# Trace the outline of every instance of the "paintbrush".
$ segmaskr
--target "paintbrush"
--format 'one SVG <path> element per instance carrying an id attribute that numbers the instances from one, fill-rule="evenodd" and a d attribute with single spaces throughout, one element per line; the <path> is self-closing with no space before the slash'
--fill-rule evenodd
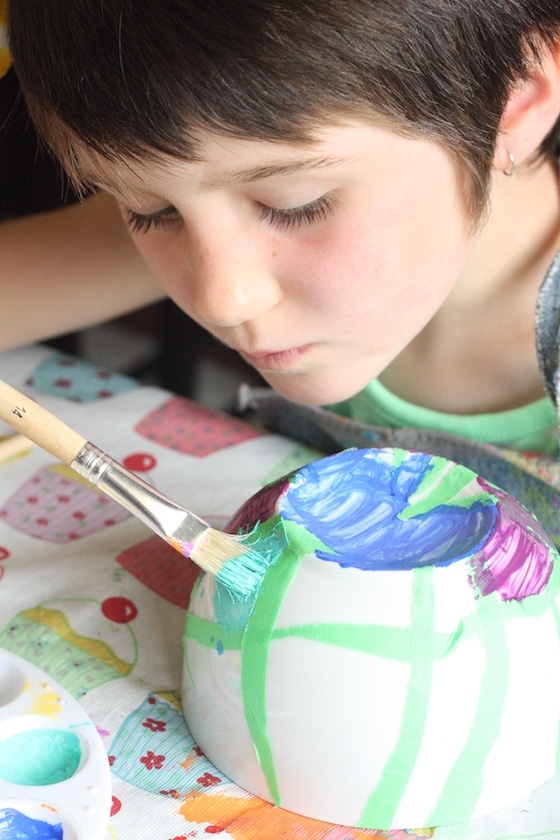
<path id="1" fill-rule="evenodd" d="M 265 561 L 246 544 L 242 536 L 227 534 L 213 528 L 205 521 L 165 496 L 35 402 L 0 380 L 0 418 L 93 484 L 143 522 L 184 556 L 189 557 L 202 569 L 215 577 L 235 596 L 245 598 L 253 594 L 261 581 L 265 570 Z"/>

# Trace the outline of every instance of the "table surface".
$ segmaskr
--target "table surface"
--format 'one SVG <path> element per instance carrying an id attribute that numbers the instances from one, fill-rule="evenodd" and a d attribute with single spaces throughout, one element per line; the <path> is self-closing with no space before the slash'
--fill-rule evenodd
<path id="1" fill-rule="evenodd" d="M 382 832 L 339 827 L 300 817 L 261 801 L 239 789 L 210 764 L 194 744 L 181 714 L 180 693 L 185 612 L 196 570 L 143 525 L 37 448 L 0 466 L 0 646 L 47 672 L 78 702 L 94 722 L 110 760 L 113 800 L 106 840 L 179 840 L 217 836 L 226 840 L 291 839 L 332 840 L 435 838 L 439 840 L 519 840 L 560 838 L 560 775 L 553 778 L 523 804 L 464 826 Z M 223 526 L 238 507 L 264 484 L 315 457 L 319 454 L 289 439 L 256 430 L 242 421 L 207 409 L 192 402 L 39 346 L 0 354 L 0 377 L 34 398 L 57 416 L 164 492 L 217 527 Z M 10 430 L 0 424 L 0 437 Z"/>

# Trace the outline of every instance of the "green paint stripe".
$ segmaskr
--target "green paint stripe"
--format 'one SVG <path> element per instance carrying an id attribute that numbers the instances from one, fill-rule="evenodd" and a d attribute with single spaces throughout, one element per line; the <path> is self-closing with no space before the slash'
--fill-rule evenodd
<path id="1" fill-rule="evenodd" d="M 399 467 L 401 463 L 405 461 L 409 454 L 408 450 L 405 450 L 401 448 L 393 448 L 393 464 L 394 468 Z"/>
<path id="2" fill-rule="evenodd" d="M 410 663 L 414 654 L 413 637 L 418 631 L 409 627 L 392 627 L 387 625 L 359 624 L 318 624 L 296 625 L 291 627 L 275 629 L 272 635 L 272 640 L 280 640 L 293 637 L 304 638 L 309 640 L 332 645 L 396 661 Z M 455 634 L 449 634 L 434 632 L 431 642 L 433 659 L 444 659 L 459 641 L 464 642 L 465 638 L 476 631 L 473 623 L 468 630 L 463 624 Z"/>
<path id="3" fill-rule="evenodd" d="M 484 785 L 484 768 L 489 753 L 499 736 L 505 700 L 509 683 L 509 653 L 503 618 L 502 603 L 495 595 L 478 599 L 477 604 L 480 615 L 480 639 L 486 654 L 486 662 L 480 690 L 479 702 L 471 728 L 464 747 L 449 775 L 434 810 L 428 819 L 427 824 L 440 824 L 448 822 L 467 821 L 471 817 Z"/>
<path id="4" fill-rule="evenodd" d="M 411 638 L 413 632 L 410 627 L 396 627 L 388 625 L 364 624 L 331 624 L 318 622 L 313 624 L 304 624 L 274 629 L 272 637 L 275 641 L 293 637 L 298 637 L 333 645 L 397 661 L 411 662 Z M 510 621 L 525 620 L 541 616 L 551 609 L 557 610 L 555 599 L 560 581 L 560 563 L 555 563 L 546 591 L 537 597 L 529 597 L 520 601 L 514 600 L 501 602 L 501 623 L 506 624 Z M 453 633 L 433 632 L 432 647 L 434 659 L 442 659 L 458 644 L 463 643 L 471 637 L 479 634 L 480 614 L 477 606 L 476 611 L 462 618 Z M 481 600 L 496 599 L 495 594 L 474 600 L 473 605 L 478 606 Z"/>
<path id="5" fill-rule="evenodd" d="M 410 620 L 411 630 L 411 667 L 399 738 L 383 770 L 380 781 L 368 799 L 357 826 L 365 828 L 375 825 L 378 829 L 389 829 L 392 823 L 413 771 L 421 747 L 428 714 L 432 686 L 433 658 L 432 642 L 435 620 L 435 600 L 433 582 L 433 566 L 414 570 L 412 601 Z"/>
<path id="6" fill-rule="evenodd" d="M 197 642 L 202 646 L 217 649 L 220 644 L 223 650 L 240 650 L 242 645 L 244 629 L 224 629 L 217 622 L 188 613 L 187 616 L 185 630 L 185 640 L 193 640 Z"/>
<path id="7" fill-rule="evenodd" d="M 187 634 L 188 624 L 190 613 L 191 612 L 187 611 L 186 622 L 183 637 L 183 652 L 184 666 L 187 670 L 188 676 L 192 686 L 196 689 L 196 685 L 190 665 L 188 653 L 187 642 L 188 638 Z M 192 604 L 198 592 L 201 582 L 201 578 L 200 576 L 196 579 L 192 589 L 190 599 L 190 604 Z"/>
<path id="8" fill-rule="evenodd" d="M 266 779 L 272 799 L 276 805 L 280 805 L 280 795 L 268 733 L 266 706 L 266 681 L 269 651 L 273 628 L 286 591 L 299 565 L 301 557 L 290 549 L 286 548 L 280 561 L 269 567 L 260 586 L 259 593 L 245 631 L 242 648 L 241 675 L 241 687 L 246 721 L 258 759 Z"/>
<path id="9" fill-rule="evenodd" d="M 476 483 L 476 475 L 469 469 L 460 465 L 451 466 L 449 462 L 444 459 L 434 458 L 429 468 L 425 473 L 420 484 L 409 497 L 407 507 L 399 513 L 399 518 L 405 520 L 422 515 L 439 505 L 458 507 L 469 509 L 477 502 L 487 505 L 495 503 L 495 497 Z"/>

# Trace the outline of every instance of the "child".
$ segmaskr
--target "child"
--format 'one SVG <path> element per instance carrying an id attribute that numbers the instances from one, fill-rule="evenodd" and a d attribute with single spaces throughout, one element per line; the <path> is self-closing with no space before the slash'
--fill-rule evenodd
<path id="1" fill-rule="evenodd" d="M 560 198 L 557 157 L 560 128 L 560 4 L 555 0 L 275 0 L 143 0 L 138 4 L 123 0 L 11 0 L 11 51 L 30 110 L 44 137 L 76 184 L 101 188 L 117 198 L 135 244 L 171 297 L 192 317 L 255 367 L 276 390 L 297 402 L 334 406 L 342 413 L 376 425 L 426 427 L 479 440 L 547 453 L 556 451 L 556 411 L 545 390 L 535 351 L 534 315 L 540 286 L 560 247 Z M 560 274 L 558 261 L 548 277 L 547 294 Z M 556 367 L 556 349 L 545 364 Z M 541 311 L 552 314 L 541 297 Z"/>

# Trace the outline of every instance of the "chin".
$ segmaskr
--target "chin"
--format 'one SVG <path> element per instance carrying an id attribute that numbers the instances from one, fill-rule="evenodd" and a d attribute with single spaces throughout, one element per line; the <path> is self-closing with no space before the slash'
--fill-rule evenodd
<path id="1" fill-rule="evenodd" d="M 329 375 L 307 374 L 288 374 L 269 373 L 262 374 L 272 388 L 287 398 L 295 402 L 308 405 L 328 405 L 346 400 L 354 396 L 362 390 L 371 380 L 358 381 L 349 376 L 344 382 Z"/>

